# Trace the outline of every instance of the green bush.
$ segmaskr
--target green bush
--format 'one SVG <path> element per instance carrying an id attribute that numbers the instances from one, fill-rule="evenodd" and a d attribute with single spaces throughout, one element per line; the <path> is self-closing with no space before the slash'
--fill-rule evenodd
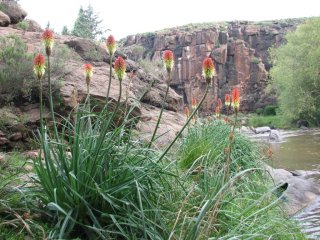
<path id="1" fill-rule="evenodd" d="M 264 109 L 262 108 L 258 108 L 257 110 L 256 108 L 256 113 L 257 115 L 261 115 L 264 111 Z"/>
<path id="2" fill-rule="evenodd" d="M 16 26 L 20 29 L 24 31 L 26 31 L 27 30 L 29 26 L 28 22 L 24 21 L 22 21 L 16 24 Z"/>
<path id="3" fill-rule="evenodd" d="M 259 64 L 260 62 L 259 58 L 255 57 L 254 56 L 251 60 L 251 63 L 255 64 Z"/>
<path id="4" fill-rule="evenodd" d="M 271 105 L 269 105 L 265 107 L 263 113 L 264 116 L 275 116 L 276 114 L 276 108 L 278 107 Z"/>
<path id="5" fill-rule="evenodd" d="M 23 42 L 21 38 L 12 35 L 10 36 L 0 37 L 0 86 L 1 84 L 0 93 L 1 95 L 0 100 L 0 104 L 6 103 L 12 101 L 19 96 L 29 94 L 32 86 L 34 82 L 32 67 L 32 63 L 33 55 L 27 52 L 27 45 Z"/>

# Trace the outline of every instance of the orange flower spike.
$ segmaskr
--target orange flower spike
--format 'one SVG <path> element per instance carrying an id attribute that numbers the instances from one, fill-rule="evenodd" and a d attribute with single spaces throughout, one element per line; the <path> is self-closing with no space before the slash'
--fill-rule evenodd
<path id="1" fill-rule="evenodd" d="M 51 55 L 54 42 L 54 34 L 52 30 L 48 29 L 47 29 L 43 32 L 42 36 L 42 40 L 45 47 L 45 49 L 47 56 L 50 56 Z"/>
<path id="2" fill-rule="evenodd" d="M 192 98 L 192 102 L 191 106 L 193 110 L 197 108 L 197 99 L 196 98 Z"/>
<path id="3" fill-rule="evenodd" d="M 109 55 L 113 55 L 115 53 L 116 49 L 116 43 L 115 39 L 113 35 L 109 35 L 106 41 L 107 53 L 108 51 Z"/>
<path id="4" fill-rule="evenodd" d="M 222 106 L 222 102 L 220 98 L 218 98 L 218 106 L 221 110 Z"/>
<path id="5" fill-rule="evenodd" d="M 115 62 L 114 66 L 115 72 L 120 82 L 121 81 L 124 79 L 124 78 L 126 74 L 126 63 L 124 59 L 120 56 L 115 60 Z"/>
<path id="6" fill-rule="evenodd" d="M 231 105 L 235 110 L 239 110 L 240 104 L 240 92 L 238 87 L 235 87 L 232 91 L 232 101 Z"/>
<path id="7" fill-rule="evenodd" d="M 45 72 L 45 59 L 43 55 L 41 54 L 37 54 L 34 60 L 34 66 L 33 70 L 38 79 L 40 80 L 43 76 Z"/>
<path id="8" fill-rule="evenodd" d="M 218 119 L 220 116 L 220 109 L 218 105 L 215 109 L 215 115 Z"/>
<path id="9" fill-rule="evenodd" d="M 189 108 L 186 106 L 185 105 L 184 112 L 185 115 L 188 119 L 190 115 L 190 113 Z"/>
<path id="10" fill-rule="evenodd" d="M 215 73 L 215 67 L 212 59 L 208 57 L 204 59 L 202 68 L 203 76 L 206 80 L 207 84 L 210 84 L 213 77 L 214 77 Z"/>
<path id="11" fill-rule="evenodd" d="M 225 97 L 225 104 L 228 108 L 231 104 L 231 98 L 229 94 L 226 94 Z"/>
<path id="12" fill-rule="evenodd" d="M 91 79 L 93 75 L 93 66 L 90 64 L 84 64 L 84 75 L 86 78 L 86 82 L 88 86 L 89 86 Z"/>
<path id="13" fill-rule="evenodd" d="M 162 57 L 164 64 L 165 67 L 168 73 L 170 73 L 171 72 L 174 65 L 174 56 L 173 52 L 169 50 L 165 50 L 163 53 Z"/>

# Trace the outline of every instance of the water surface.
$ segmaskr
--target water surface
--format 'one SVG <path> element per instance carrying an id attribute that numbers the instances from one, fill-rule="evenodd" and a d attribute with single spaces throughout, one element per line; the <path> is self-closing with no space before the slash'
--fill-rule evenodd
<path id="1" fill-rule="evenodd" d="M 320 131 L 314 131 L 310 131 L 302 132 L 285 132 L 281 133 L 283 141 L 276 143 L 270 143 L 271 148 L 274 153 L 273 159 L 271 165 L 276 168 L 283 168 L 289 170 L 320 170 Z"/>

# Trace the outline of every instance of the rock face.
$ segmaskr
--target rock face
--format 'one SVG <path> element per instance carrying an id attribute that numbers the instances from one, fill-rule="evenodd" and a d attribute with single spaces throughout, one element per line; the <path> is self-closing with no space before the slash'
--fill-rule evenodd
<path id="1" fill-rule="evenodd" d="M 178 93 L 184 97 L 184 104 L 190 104 L 192 97 L 200 98 L 204 92 L 205 82 L 201 75 L 202 71 L 202 62 L 205 57 L 210 56 L 215 60 L 216 72 L 216 76 L 214 82 L 202 109 L 205 113 L 212 113 L 218 96 L 223 99 L 225 93 L 229 93 L 234 85 L 241 87 L 241 107 L 242 111 L 253 111 L 258 108 L 275 103 L 275 97 L 265 94 L 264 90 L 267 84 L 268 76 L 268 71 L 271 66 L 268 60 L 268 49 L 272 46 L 278 46 L 284 42 L 284 34 L 288 31 L 293 30 L 300 23 L 304 21 L 300 19 L 291 19 L 293 20 L 273 21 L 261 23 L 247 22 L 231 22 L 220 24 L 208 24 L 205 26 L 188 25 L 183 27 L 146 34 L 140 34 L 133 36 L 129 36 L 123 40 L 124 49 L 130 49 L 130 53 L 129 57 L 136 58 L 133 46 L 143 46 L 145 50 L 144 54 L 141 54 L 141 48 L 136 54 L 148 57 L 156 62 L 160 60 L 162 51 L 168 49 L 174 51 L 175 57 L 175 71 L 172 85 Z"/>
<path id="2" fill-rule="evenodd" d="M 94 68 L 94 72 L 90 86 L 90 92 L 93 100 L 105 104 L 109 78 L 109 58 L 105 49 L 97 45 L 92 41 L 70 36 L 62 36 L 56 35 L 55 39 L 54 52 L 60 48 L 67 48 L 71 51 L 64 62 L 61 62 L 62 56 L 56 56 L 59 63 L 64 65 L 64 71 L 52 72 L 52 79 L 53 84 L 59 86 L 54 92 L 54 97 L 59 101 L 54 111 L 64 115 L 68 114 L 77 104 L 85 99 L 87 89 L 85 79 L 83 75 L 83 67 L 84 63 L 91 63 Z M 163 80 L 145 72 L 138 64 L 131 60 L 127 59 L 127 76 L 122 82 L 123 93 L 121 100 L 123 105 L 134 106 L 133 116 L 139 120 L 136 127 L 144 138 L 142 139 L 148 139 L 151 135 L 160 112 L 161 103 L 164 97 L 165 89 L 165 85 Z M 8 121 L 4 138 L 0 140 L 0 148 L 5 149 L 12 149 L 13 144 L 24 141 L 24 134 L 12 134 L 20 131 L 11 130 L 14 126 L 19 125 L 19 119 L 23 119 L 26 125 L 36 128 L 39 123 L 39 112 L 36 104 L 26 103 L 14 110 L 19 114 L 12 114 L 12 120 Z M 159 139 L 158 143 L 167 144 L 170 138 L 173 138 L 185 121 L 184 116 L 177 112 L 182 102 L 181 98 L 173 89 L 169 89 L 168 99 L 158 133 L 158 134 L 169 133 Z M 5 36 L 14 35 L 21 38 L 27 45 L 30 53 L 42 48 L 41 38 L 41 34 L 37 32 L 24 32 L 20 30 L 9 27 L 0 27 L 0 36 Z M 109 101 L 117 101 L 119 94 L 119 80 L 112 76 L 112 81 Z M 52 62 L 52 67 L 56 59 L 53 51 Z M 45 111 L 45 117 L 49 117 L 47 109 Z M 116 55 L 126 56 L 118 51 Z M 13 113 L 10 111 L 6 111 L 7 115 Z M 46 81 L 44 81 L 44 90 L 46 87 Z"/>
<path id="3" fill-rule="evenodd" d="M 27 16 L 27 12 L 21 8 L 19 4 L 18 4 L 14 1 L 10 0 L 6 0 L 2 2 L 1 1 L 1 6 L 2 12 L 3 12 L 10 18 L 11 24 L 16 24 L 22 20 Z"/>

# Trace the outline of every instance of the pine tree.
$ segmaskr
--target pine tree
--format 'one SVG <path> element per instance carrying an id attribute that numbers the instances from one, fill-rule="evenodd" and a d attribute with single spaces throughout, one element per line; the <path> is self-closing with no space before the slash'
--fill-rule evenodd
<path id="1" fill-rule="evenodd" d="M 100 36 L 105 33 L 105 31 L 101 26 L 102 20 L 100 20 L 98 14 L 95 13 L 91 5 L 89 5 L 85 10 L 81 7 L 80 7 L 77 19 L 76 19 L 72 33 L 74 35 L 80 37 L 92 39 L 96 39 Z"/>
<path id="2" fill-rule="evenodd" d="M 70 35 L 70 33 L 67 27 L 68 26 L 63 26 L 61 33 L 61 35 Z"/>

